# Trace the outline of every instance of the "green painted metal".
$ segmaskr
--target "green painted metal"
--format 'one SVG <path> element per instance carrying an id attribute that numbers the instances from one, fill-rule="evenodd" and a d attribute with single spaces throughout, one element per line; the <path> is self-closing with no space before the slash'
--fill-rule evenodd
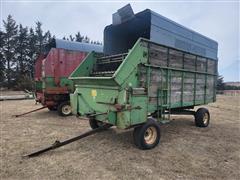
<path id="1" fill-rule="evenodd" d="M 206 104 L 206 97 L 207 99 L 206 95 L 207 83 L 207 76 L 209 75 L 205 74 L 205 81 L 204 94 L 204 104 Z M 206 61 L 206 68 L 205 72 L 208 72 L 208 61 Z"/>
<path id="2" fill-rule="evenodd" d="M 50 77 L 51 76 L 47 77 L 43 77 L 42 79 L 42 82 L 40 83 L 35 84 L 40 87 L 38 88 L 44 89 L 49 88 L 47 89 L 62 88 L 60 87 L 68 88 L 66 89 L 70 92 L 74 92 L 74 86 L 73 81 L 70 80 L 66 77 L 60 77 L 59 80 L 59 85 L 56 85 L 55 80 L 54 82 L 54 77 Z"/>
<path id="3" fill-rule="evenodd" d="M 42 89 L 42 81 L 35 81 L 35 85 L 36 91 L 41 91 Z"/>
<path id="4" fill-rule="evenodd" d="M 194 104 L 196 104 L 196 73 L 194 73 Z M 197 71 L 197 57 L 196 55 L 195 62 L 195 71 Z"/>
<path id="5" fill-rule="evenodd" d="M 150 61 L 149 44 L 154 44 L 160 47 L 161 45 L 157 44 L 145 39 L 140 38 L 126 55 L 115 56 L 119 59 L 111 59 L 112 57 L 104 57 L 103 55 L 92 52 L 85 59 L 71 75 L 69 79 L 73 81 L 75 85 L 75 92 L 69 96 L 73 110 L 73 114 L 77 114 L 81 116 L 90 117 L 88 116 L 95 117 L 97 120 L 109 123 L 123 129 L 145 122 L 148 116 L 156 113 L 159 121 L 163 121 L 170 118 L 171 109 L 178 108 L 186 108 L 198 105 L 201 105 L 215 101 L 215 89 L 213 92 L 213 98 L 211 99 L 206 98 L 206 88 L 204 90 L 204 99 L 196 99 L 197 79 L 197 75 L 205 75 L 204 87 L 207 87 L 207 77 L 214 77 L 214 87 L 216 84 L 217 73 L 209 73 L 207 70 L 203 72 L 197 71 L 197 64 L 195 59 L 195 66 L 193 70 L 184 69 L 184 55 L 183 57 L 182 68 L 170 67 L 169 58 L 169 49 L 174 49 L 169 47 L 167 54 L 167 65 L 165 66 L 151 64 Z M 176 102 L 172 102 L 172 86 L 174 75 L 179 72 L 182 74 L 181 87 L 181 100 Z M 194 76 L 194 87 L 192 91 L 194 97 L 192 101 L 184 101 L 185 83 L 187 77 L 193 74 Z M 155 97 L 151 97 L 152 89 L 152 81 L 156 78 L 151 75 L 156 70 L 161 77 L 161 81 L 155 96 L 157 99 L 155 103 L 150 101 Z M 99 63 L 101 58 L 104 58 L 104 66 L 113 67 L 113 64 L 120 62 L 120 65 L 113 71 L 102 71 L 98 69 L 100 67 Z M 167 118 L 164 117 L 167 112 L 168 114 Z"/>

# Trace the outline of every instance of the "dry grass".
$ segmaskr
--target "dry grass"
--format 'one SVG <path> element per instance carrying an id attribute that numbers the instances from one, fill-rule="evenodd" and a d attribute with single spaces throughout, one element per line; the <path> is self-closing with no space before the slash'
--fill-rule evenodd
<path id="1" fill-rule="evenodd" d="M 34 100 L 10 101 L 6 101 L 0 102 L 1 108 L 1 164 L 0 175 L 1 179 L 161 179 L 240 179 L 240 141 L 239 137 L 240 133 L 239 129 L 240 121 L 239 115 L 240 105 L 240 97 L 218 96 L 217 102 L 208 106 L 211 114 L 211 125 L 207 128 L 198 128 L 194 126 L 193 117 L 189 116 L 174 116 L 174 121 L 161 127 L 162 134 L 161 143 L 154 149 L 146 151 L 139 150 L 133 145 L 132 134 L 132 130 L 120 131 L 114 128 L 104 132 L 97 134 L 35 158 L 27 159 L 22 159 L 21 156 L 34 150 L 43 147 L 52 143 L 57 139 L 63 139 L 77 135 L 89 129 L 88 121 L 78 119 L 74 116 L 65 118 L 59 116 L 54 112 L 50 112 L 46 109 L 20 118 L 13 118 L 12 115 L 20 113 L 40 107 L 40 105 L 34 105 Z"/>

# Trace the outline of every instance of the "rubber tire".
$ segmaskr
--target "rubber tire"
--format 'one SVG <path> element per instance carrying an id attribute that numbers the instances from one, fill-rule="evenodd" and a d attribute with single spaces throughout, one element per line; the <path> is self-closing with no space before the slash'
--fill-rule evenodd
<path id="1" fill-rule="evenodd" d="M 91 118 L 89 120 L 89 124 L 92 129 L 95 129 L 100 127 L 99 122 L 100 121 L 95 120 L 97 119 Z"/>
<path id="2" fill-rule="evenodd" d="M 195 116 L 195 125 L 198 127 L 207 127 L 209 125 L 210 121 L 210 115 L 208 109 L 204 108 L 200 108 L 196 111 Z M 208 117 L 208 121 L 207 124 L 204 124 L 204 120 L 203 120 L 205 113 L 207 113 L 209 118 Z"/>
<path id="3" fill-rule="evenodd" d="M 140 126 L 134 128 L 133 135 L 134 140 L 134 144 L 140 149 L 145 150 L 151 149 L 155 147 L 159 144 L 161 136 L 160 127 L 160 126 L 153 118 L 149 118 L 147 122 L 144 124 Z M 151 145 L 146 143 L 144 139 L 144 136 L 146 129 L 152 126 L 154 126 L 156 128 L 157 132 L 157 136 L 155 142 L 152 144 Z"/>
<path id="4" fill-rule="evenodd" d="M 66 101 L 61 103 L 60 103 L 57 108 L 58 113 L 60 116 L 64 116 L 64 117 L 66 116 L 70 116 L 72 113 L 67 114 L 67 115 L 62 112 L 62 107 L 66 105 L 70 105 L 70 102 Z"/>

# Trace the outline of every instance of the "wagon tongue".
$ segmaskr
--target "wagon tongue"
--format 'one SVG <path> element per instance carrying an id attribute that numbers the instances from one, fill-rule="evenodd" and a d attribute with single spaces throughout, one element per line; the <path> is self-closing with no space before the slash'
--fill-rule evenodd
<path id="1" fill-rule="evenodd" d="M 32 110 L 21 114 L 13 115 L 15 117 L 19 117 L 24 115 L 29 114 L 33 112 L 35 112 L 45 108 L 47 108 L 47 106 L 43 106 L 43 107 L 35 109 L 36 110 Z"/>
<path id="2" fill-rule="evenodd" d="M 61 142 L 57 140 L 50 146 L 47 147 L 42 149 L 29 154 L 23 155 L 23 158 L 29 158 L 37 156 L 51 150 L 56 149 L 62 146 L 69 144 L 73 142 L 81 139 L 88 136 L 92 135 L 96 133 L 107 129 L 111 127 L 113 125 L 108 124 L 104 124 L 106 125 L 100 126 L 100 127 L 86 132 L 80 135 L 66 140 Z"/>

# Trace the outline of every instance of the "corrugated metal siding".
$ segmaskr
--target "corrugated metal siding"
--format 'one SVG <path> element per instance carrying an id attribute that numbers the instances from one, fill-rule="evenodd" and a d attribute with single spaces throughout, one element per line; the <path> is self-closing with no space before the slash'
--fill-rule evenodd
<path id="1" fill-rule="evenodd" d="M 179 49 L 195 54 L 213 59 L 217 60 L 217 52 L 218 46 L 217 42 L 206 37 L 177 23 L 158 14 L 150 10 L 145 11 L 149 11 L 145 13 L 151 13 L 150 41 L 151 40 L 161 44 Z"/>

